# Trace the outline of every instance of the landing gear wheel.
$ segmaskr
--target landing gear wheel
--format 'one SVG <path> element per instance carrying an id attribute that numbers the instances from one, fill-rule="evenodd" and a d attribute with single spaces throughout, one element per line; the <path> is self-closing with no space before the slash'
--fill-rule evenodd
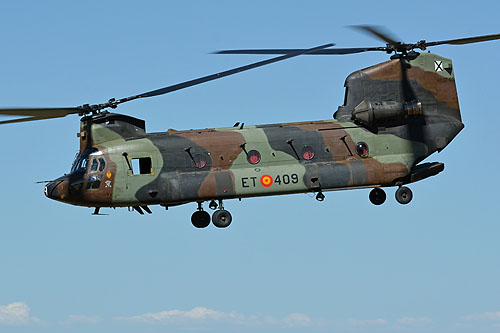
<path id="1" fill-rule="evenodd" d="M 232 217 L 229 211 L 221 209 L 216 211 L 215 211 L 212 216 L 212 222 L 216 227 L 220 228 L 224 228 L 228 227 L 231 223 L 232 221 Z"/>
<path id="2" fill-rule="evenodd" d="M 193 213 L 191 217 L 191 221 L 194 227 L 199 228 L 206 228 L 210 223 L 210 215 L 208 212 L 204 211 L 197 211 Z"/>
<path id="3" fill-rule="evenodd" d="M 380 188 L 375 188 L 370 191 L 369 198 L 372 204 L 376 205 L 380 205 L 384 203 L 386 199 L 386 194 L 384 190 Z"/>
<path id="4" fill-rule="evenodd" d="M 399 187 L 395 194 L 396 200 L 401 204 L 407 204 L 411 201 L 413 196 L 412 192 L 408 187 L 402 186 L 400 187 Z"/>

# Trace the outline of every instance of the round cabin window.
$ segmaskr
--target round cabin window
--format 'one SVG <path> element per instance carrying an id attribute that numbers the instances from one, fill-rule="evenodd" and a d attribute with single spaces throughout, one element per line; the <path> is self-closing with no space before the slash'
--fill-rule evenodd
<path id="1" fill-rule="evenodd" d="M 356 153 L 360 156 L 364 158 L 368 156 L 369 152 L 368 145 L 364 142 L 358 142 L 355 147 Z"/>
<path id="2" fill-rule="evenodd" d="M 205 156 L 201 154 L 197 154 L 193 156 L 193 160 L 194 160 L 195 167 L 200 169 L 206 166 L 207 162 L 207 160 Z"/>
<path id="3" fill-rule="evenodd" d="M 250 164 L 256 164 L 260 162 L 261 158 L 261 157 L 260 153 L 256 150 L 250 150 L 247 155 L 247 159 Z"/>
<path id="4" fill-rule="evenodd" d="M 314 158 L 315 154 L 313 148 L 310 146 L 304 146 L 302 150 L 302 157 L 306 160 L 310 160 Z"/>

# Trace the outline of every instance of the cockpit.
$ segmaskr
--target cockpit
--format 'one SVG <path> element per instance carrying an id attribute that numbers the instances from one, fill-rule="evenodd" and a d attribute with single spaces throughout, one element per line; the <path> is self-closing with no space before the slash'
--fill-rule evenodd
<path id="1" fill-rule="evenodd" d="M 99 189 L 101 181 L 103 176 L 103 172 L 106 167 L 106 162 L 102 155 L 103 153 L 94 148 L 84 151 L 80 156 L 76 158 L 74 162 L 70 173 L 74 176 L 80 174 L 81 180 L 74 183 L 79 186 L 77 188 L 74 186 L 73 190 L 80 190 L 82 183 L 83 185 L 84 180 L 83 178 L 86 173 L 89 175 L 88 177 L 86 189 Z"/>
<path id="2" fill-rule="evenodd" d="M 47 197 L 57 200 L 68 202 L 75 200 L 83 201 L 87 195 L 93 195 L 89 193 L 93 192 L 101 187 L 101 183 L 106 176 L 110 178 L 106 173 L 106 159 L 102 152 L 95 148 L 85 150 L 76 157 L 71 168 L 71 172 L 49 183 L 45 188 L 45 193 Z M 85 194 L 86 190 L 91 190 L 88 194 Z M 107 187 L 111 188 L 110 183 Z"/>

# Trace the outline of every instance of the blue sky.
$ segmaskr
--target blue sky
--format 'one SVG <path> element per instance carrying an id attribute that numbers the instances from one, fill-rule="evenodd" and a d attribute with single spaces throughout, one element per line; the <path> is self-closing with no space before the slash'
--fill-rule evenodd
<path id="1" fill-rule="evenodd" d="M 441 153 L 428 160 L 445 162 L 446 170 L 440 175 L 412 185 L 414 200 L 406 207 L 394 201 L 394 189 L 388 189 L 388 202 L 377 208 L 368 202 L 368 189 L 329 193 L 322 204 L 306 194 L 225 202 L 234 219 L 229 229 L 194 229 L 189 220 L 195 204 L 164 210 L 154 206 L 152 216 L 140 216 L 125 209 L 105 210 L 108 216 L 91 216 L 91 209 L 69 206 L 44 198 L 43 187 L 34 181 L 52 179 L 68 171 L 77 149 L 78 117 L 0 127 L 0 171 L 2 176 L 0 226 L 0 332 L 183 332 L 188 330 L 262 332 L 497 332 L 500 328 L 500 288 L 498 194 L 498 86 L 500 41 L 473 45 L 435 47 L 432 51 L 453 60 L 465 130 Z M 263 59 L 258 56 L 215 56 L 209 52 L 230 48 L 303 48 L 334 42 L 339 47 L 380 46 L 378 41 L 345 27 L 356 24 L 384 25 L 404 41 L 435 40 L 499 33 L 497 1 L 475 1 L 465 6 L 453 1 L 422 1 L 415 3 L 395 1 L 254 1 L 84 1 L 22 1 L 2 3 L 0 14 L 0 106 L 69 106 L 103 102 L 110 98 L 128 96 Z M 350 72 L 386 60 L 388 55 L 372 53 L 337 57 L 300 57 L 164 96 L 125 104 L 117 111 L 147 120 L 148 131 L 231 126 L 238 120 L 251 124 L 330 119 L 343 98 L 343 82 Z"/>

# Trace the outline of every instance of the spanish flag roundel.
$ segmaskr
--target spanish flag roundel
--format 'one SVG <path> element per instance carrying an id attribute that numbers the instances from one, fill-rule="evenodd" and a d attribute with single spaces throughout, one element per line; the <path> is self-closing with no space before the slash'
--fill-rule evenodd
<path id="1" fill-rule="evenodd" d="M 265 187 L 267 187 L 271 186 L 273 182 L 273 178 L 271 176 L 267 175 L 263 175 L 260 180 L 261 184 Z"/>

